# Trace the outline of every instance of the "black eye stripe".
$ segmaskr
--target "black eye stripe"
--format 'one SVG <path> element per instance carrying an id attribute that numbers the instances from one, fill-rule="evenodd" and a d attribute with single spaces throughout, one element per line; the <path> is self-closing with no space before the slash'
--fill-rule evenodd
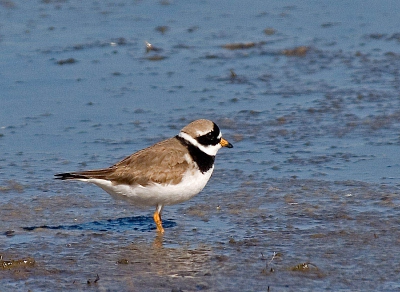
<path id="1" fill-rule="evenodd" d="M 221 139 L 217 137 L 220 135 L 220 131 L 218 126 L 214 123 L 214 127 L 212 131 L 206 134 L 196 138 L 197 141 L 204 146 L 213 145 L 213 146 L 219 143 Z"/>
<path id="2" fill-rule="evenodd" d="M 195 139 L 202 145 L 206 146 L 211 145 L 215 145 L 219 143 L 220 141 L 221 140 L 214 136 L 209 136 L 206 135 L 198 137 Z"/>

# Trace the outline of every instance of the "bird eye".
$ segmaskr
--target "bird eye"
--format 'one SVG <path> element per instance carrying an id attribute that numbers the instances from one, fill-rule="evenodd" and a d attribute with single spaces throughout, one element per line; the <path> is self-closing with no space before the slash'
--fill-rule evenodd
<path id="1" fill-rule="evenodd" d="M 211 141 L 215 141 L 217 137 L 215 135 L 213 132 L 211 132 L 207 134 L 207 138 L 211 140 Z"/>

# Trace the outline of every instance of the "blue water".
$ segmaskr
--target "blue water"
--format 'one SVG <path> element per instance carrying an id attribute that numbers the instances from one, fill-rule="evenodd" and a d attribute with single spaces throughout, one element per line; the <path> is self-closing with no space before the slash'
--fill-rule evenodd
<path id="1" fill-rule="evenodd" d="M 100 274 L 99 288 L 164 291 L 179 287 L 183 290 L 235 290 L 261 290 L 270 285 L 280 291 L 358 289 L 386 290 L 398 289 L 396 266 L 398 254 L 393 244 L 398 238 L 400 160 L 399 33 L 399 1 L 339 1 L 331 2 L 309 1 L 118 1 L 0 1 L 0 149 L 3 154 L 0 158 L 0 232 L 5 238 L 0 244 L 0 255 L 16 258 L 33 256 L 38 264 L 19 279 L 12 271 L 0 274 L 0 281 L 5 289 L 54 290 L 57 285 L 67 290 L 87 288 L 86 279 Z M 214 176 L 204 191 L 188 203 L 166 208 L 167 233 L 163 239 L 156 238 L 152 231 L 151 210 L 140 210 L 116 201 L 93 186 L 53 181 L 53 173 L 108 166 L 129 154 L 160 140 L 177 134 L 182 127 L 196 118 L 214 119 L 234 148 L 219 151 Z M 266 263 L 260 255 L 280 252 L 283 256 L 270 263 L 277 272 L 265 275 L 261 272 Z M 287 270 L 307 260 L 319 270 L 297 274 Z M 122 257 L 131 259 L 140 257 L 146 268 L 136 263 L 123 267 L 113 264 Z M 120 222 L 125 218 L 144 218 L 145 227 L 136 226 L 137 221 L 109 226 L 107 222 Z M 307 46 L 305 55 L 286 56 L 283 51 Z M 254 43 L 247 49 L 227 50 L 223 45 Z M 42 228 L 28 231 L 22 227 L 85 227 L 79 230 Z M 146 41 L 161 50 L 146 53 Z M 71 253 L 63 248 L 70 242 L 78 247 Z M 193 277 L 171 277 L 183 271 Z M 141 277 L 127 281 L 133 270 Z M 111 265 L 111 270 L 104 269 L 104 263 Z M 7 237 L 5 231 L 16 231 Z M 164 273 L 155 267 L 157 261 Z"/>

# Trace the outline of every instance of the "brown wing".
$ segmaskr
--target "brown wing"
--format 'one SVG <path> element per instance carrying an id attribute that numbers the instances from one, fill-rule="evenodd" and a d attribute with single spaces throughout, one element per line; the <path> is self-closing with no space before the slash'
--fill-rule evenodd
<path id="1" fill-rule="evenodd" d="M 161 183 L 168 183 L 175 184 L 180 182 L 183 175 L 189 165 L 183 156 L 187 153 L 187 149 L 174 137 L 163 141 L 135 153 L 110 167 L 105 169 L 93 170 L 55 175 L 62 179 L 97 178 L 110 180 L 117 184 L 139 184 L 144 186 L 152 182 Z"/>

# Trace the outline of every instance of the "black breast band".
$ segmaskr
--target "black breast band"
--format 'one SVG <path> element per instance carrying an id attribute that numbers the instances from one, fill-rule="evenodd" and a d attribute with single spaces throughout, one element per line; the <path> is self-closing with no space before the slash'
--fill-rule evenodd
<path id="1" fill-rule="evenodd" d="M 193 160 L 194 161 L 195 161 L 199 168 L 202 173 L 204 173 L 208 171 L 208 170 L 212 168 L 215 160 L 215 156 L 212 156 L 207 154 L 202 151 L 197 147 L 193 145 L 189 142 L 187 141 L 183 138 L 177 135 L 176 137 L 180 142 L 183 145 L 188 149 L 189 153 Z"/>

